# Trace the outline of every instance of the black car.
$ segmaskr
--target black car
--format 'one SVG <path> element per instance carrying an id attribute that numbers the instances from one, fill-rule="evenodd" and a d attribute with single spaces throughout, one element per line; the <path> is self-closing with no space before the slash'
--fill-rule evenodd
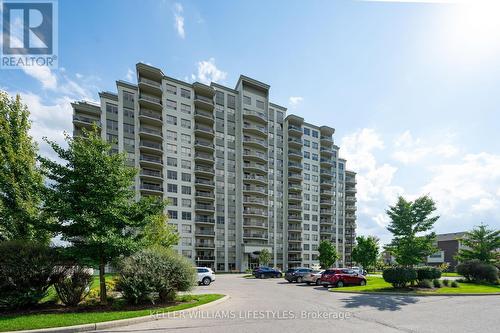
<path id="1" fill-rule="evenodd" d="M 310 274 L 313 270 L 309 268 L 295 268 L 291 269 L 288 269 L 286 273 L 285 274 L 285 279 L 289 282 L 296 282 L 300 283 L 303 282 L 304 278 L 305 275 Z"/>
<path id="2" fill-rule="evenodd" d="M 267 278 L 269 277 L 274 278 L 278 278 L 282 275 L 280 271 L 272 268 L 266 267 L 258 267 L 253 270 L 252 275 L 253 275 L 257 278 Z"/>

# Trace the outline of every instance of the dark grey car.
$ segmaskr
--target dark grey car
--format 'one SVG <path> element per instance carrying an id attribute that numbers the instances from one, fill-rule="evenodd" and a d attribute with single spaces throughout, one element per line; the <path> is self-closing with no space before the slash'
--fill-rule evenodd
<path id="1" fill-rule="evenodd" d="M 285 275 L 285 279 L 289 282 L 296 282 L 300 283 L 304 281 L 304 277 L 308 274 L 310 274 L 313 270 L 309 268 L 298 268 L 294 269 L 288 269 Z"/>

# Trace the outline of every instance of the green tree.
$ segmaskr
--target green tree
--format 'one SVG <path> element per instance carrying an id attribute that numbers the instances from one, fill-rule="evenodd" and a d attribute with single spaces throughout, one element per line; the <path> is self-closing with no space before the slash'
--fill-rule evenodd
<path id="1" fill-rule="evenodd" d="M 399 197 L 398 202 L 386 211 L 391 220 L 391 222 L 387 228 L 393 235 L 392 242 L 386 247 L 394 256 L 398 264 L 405 266 L 412 266 L 422 262 L 428 256 L 436 252 L 436 248 L 434 247 L 435 233 L 431 232 L 427 234 L 433 227 L 434 223 L 438 220 L 439 216 L 431 216 L 436 209 L 434 201 L 429 196 L 423 196 L 413 201 L 406 201 L 403 197 Z"/>
<path id="2" fill-rule="evenodd" d="M 358 236 L 356 239 L 357 244 L 352 251 L 352 256 L 353 260 L 359 264 L 364 268 L 368 270 L 375 267 L 377 263 L 377 259 L 379 254 L 379 239 L 373 236 Z"/>
<path id="3" fill-rule="evenodd" d="M 0 240 L 11 240 L 15 239 L 26 240 L 48 241 L 50 236 L 43 224 L 39 213 L 41 200 L 40 191 L 43 185 L 43 178 L 36 163 L 37 147 L 29 133 L 30 128 L 29 111 L 27 106 L 23 104 L 19 95 L 12 99 L 5 92 L 0 92 Z"/>
<path id="4" fill-rule="evenodd" d="M 335 262 L 339 259 L 339 256 L 334 245 L 330 242 L 330 241 L 325 240 L 321 241 L 318 248 L 319 256 L 319 261 L 322 268 L 326 269 L 332 267 Z"/>
<path id="5" fill-rule="evenodd" d="M 500 258 L 500 254 L 496 251 L 500 248 L 500 230 L 493 230 L 487 229 L 487 225 L 480 225 L 465 234 L 465 236 L 462 240 L 462 244 L 467 247 L 459 250 L 457 257 L 458 260 L 462 262 L 468 261 L 476 259 L 484 263 L 497 264 Z"/>
<path id="6" fill-rule="evenodd" d="M 265 249 L 264 249 L 260 251 L 258 258 L 259 264 L 266 266 L 271 262 L 271 254 L 269 250 Z"/>
<path id="7" fill-rule="evenodd" d="M 148 239 L 145 232 L 152 221 L 156 221 L 164 213 L 165 203 L 157 198 L 145 197 L 136 202 L 133 187 L 136 170 L 125 165 L 125 154 L 111 154 L 111 145 L 101 139 L 98 131 L 95 127 L 92 131 L 84 131 L 84 136 L 72 138 L 65 136 L 69 148 L 64 148 L 52 141 L 46 140 L 64 163 L 60 164 L 45 158 L 40 158 L 43 171 L 51 182 L 45 190 L 45 212 L 56 219 L 57 229 L 64 241 L 68 241 L 70 245 L 66 250 L 67 254 L 85 264 L 90 264 L 99 269 L 101 303 L 106 304 L 105 266 L 113 259 L 123 255 L 128 255 L 147 245 L 152 245 L 156 240 Z"/>

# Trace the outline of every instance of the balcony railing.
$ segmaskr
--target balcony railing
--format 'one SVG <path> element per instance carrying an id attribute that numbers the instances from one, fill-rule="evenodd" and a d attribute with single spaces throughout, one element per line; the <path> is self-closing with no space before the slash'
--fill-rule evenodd
<path id="1" fill-rule="evenodd" d="M 162 102 L 161 98 L 160 98 L 145 94 L 141 94 L 140 97 L 140 99 L 142 99 L 159 104 L 162 104 Z"/>
<path id="2" fill-rule="evenodd" d="M 162 133 L 161 131 L 141 126 L 140 128 L 140 132 L 142 132 L 155 135 L 162 137 Z"/>
<path id="3" fill-rule="evenodd" d="M 197 130 L 206 132 L 210 133 L 214 133 L 214 129 L 212 127 L 204 126 L 198 124 L 195 126 L 195 130 Z"/>
<path id="4" fill-rule="evenodd" d="M 83 122 L 89 124 L 96 124 L 97 126 L 101 126 L 100 120 L 98 119 L 82 116 L 76 115 L 74 117 L 73 115 L 73 120 Z"/>
<path id="5" fill-rule="evenodd" d="M 163 187 L 160 185 L 145 184 L 141 184 L 140 187 L 141 189 L 146 190 L 163 191 Z"/>
<path id="6" fill-rule="evenodd" d="M 249 186 L 243 186 L 243 191 L 249 191 L 261 193 L 266 194 L 267 192 L 266 188 L 265 187 Z"/>
<path id="7" fill-rule="evenodd" d="M 195 218 L 195 222 L 202 223 L 209 223 L 213 224 L 215 223 L 215 219 L 213 218 L 202 216 L 196 216 Z"/>
<path id="8" fill-rule="evenodd" d="M 207 97 L 202 95 L 196 94 L 195 96 L 195 100 L 199 100 L 210 104 L 213 104 L 213 99 Z"/>
<path id="9" fill-rule="evenodd" d="M 265 182 L 267 182 L 267 177 L 258 175 L 253 175 L 245 174 L 243 177 L 244 180 L 257 180 Z"/>
<path id="10" fill-rule="evenodd" d="M 215 184 L 215 182 L 211 180 L 196 178 L 195 180 L 195 184 L 209 185 L 214 186 Z"/>
<path id="11" fill-rule="evenodd" d="M 144 155 L 140 155 L 140 160 L 149 162 L 160 163 L 160 164 L 162 163 L 162 159 L 161 157 L 153 156 Z"/>
<path id="12" fill-rule="evenodd" d="M 265 165 L 258 164 L 252 163 L 244 163 L 243 166 L 243 168 L 252 168 L 260 170 L 267 172 L 268 170 L 267 166 Z"/>
<path id="13" fill-rule="evenodd" d="M 195 209 L 204 210 L 208 210 L 212 211 L 216 209 L 215 208 L 213 205 L 207 204 L 196 204 L 195 207 Z"/>
<path id="14" fill-rule="evenodd" d="M 267 205 L 267 200 L 255 197 L 245 196 L 243 198 L 243 203 L 254 203 L 263 205 Z"/>
<path id="15" fill-rule="evenodd" d="M 162 145 L 161 143 L 157 143 L 148 141 L 140 141 L 140 146 L 162 150 Z"/>
<path id="16" fill-rule="evenodd" d="M 196 157 L 194 158 L 200 158 L 209 160 L 214 161 L 214 156 L 211 154 L 204 153 L 200 152 L 196 152 L 194 156 Z"/>
<path id="17" fill-rule="evenodd" d="M 207 167 L 199 165 L 196 165 L 194 170 L 197 171 L 207 172 L 210 173 L 214 173 L 214 168 Z"/>
<path id="18" fill-rule="evenodd" d="M 214 193 L 211 192 L 197 191 L 195 192 L 195 196 L 200 197 L 209 198 L 213 198 L 215 197 Z"/>
<path id="19" fill-rule="evenodd" d="M 161 178 L 162 176 L 162 172 L 158 170 L 154 170 L 142 169 L 140 174 L 144 176 L 148 176 L 159 177 Z"/>
<path id="20" fill-rule="evenodd" d="M 142 77 L 139 79 L 139 83 L 140 82 L 148 84 L 155 86 L 159 88 L 161 87 L 161 83 L 157 82 L 153 80 Z"/>
<path id="21" fill-rule="evenodd" d="M 162 120 L 162 116 L 160 113 L 152 111 L 153 110 L 145 109 L 141 109 L 138 115 L 145 116 L 156 119 L 161 120 Z"/>

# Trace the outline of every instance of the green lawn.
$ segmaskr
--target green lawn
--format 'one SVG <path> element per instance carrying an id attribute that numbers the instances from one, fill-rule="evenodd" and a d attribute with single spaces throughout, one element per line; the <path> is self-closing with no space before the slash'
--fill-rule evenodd
<path id="1" fill-rule="evenodd" d="M 137 317 L 150 315 L 152 310 L 160 312 L 169 312 L 182 310 L 208 303 L 224 297 L 224 295 L 218 294 L 205 294 L 201 295 L 187 295 L 179 296 L 177 300 L 183 303 L 162 308 L 134 310 L 121 310 L 101 312 L 81 312 L 49 314 L 40 314 L 20 315 L 4 316 L 0 317 L 0 332 L 20 330 L 38 329 L 43 328 L 68 326 L 102 322 Z"/>
<path id="2" fill-rule="evenodd" d="M 384 281 L 382 277 L 369 276 L 367 279 L 367 285 L 363 286 L 349 286 L 341 288 L 331 288 L 330 291 L 339 292 L 347 291 L 372 292 L 405 292 L 411 294 L 432 294 L 469 293 L 500 293 L 500 285 L 486 285 L 470 283 L 459 283 L 459 288 L 444 287 L 434 290 L 416 292 L 411 290 L 404 290 L 394 289 L 391 284 Z"/>
<path id="3" fill-rule="evenodd" d="M 461 275 L 457 274 L 459 273 L 451 272 L 443 272 L 442 275 L 442 277 L 461 277 Z"/>

